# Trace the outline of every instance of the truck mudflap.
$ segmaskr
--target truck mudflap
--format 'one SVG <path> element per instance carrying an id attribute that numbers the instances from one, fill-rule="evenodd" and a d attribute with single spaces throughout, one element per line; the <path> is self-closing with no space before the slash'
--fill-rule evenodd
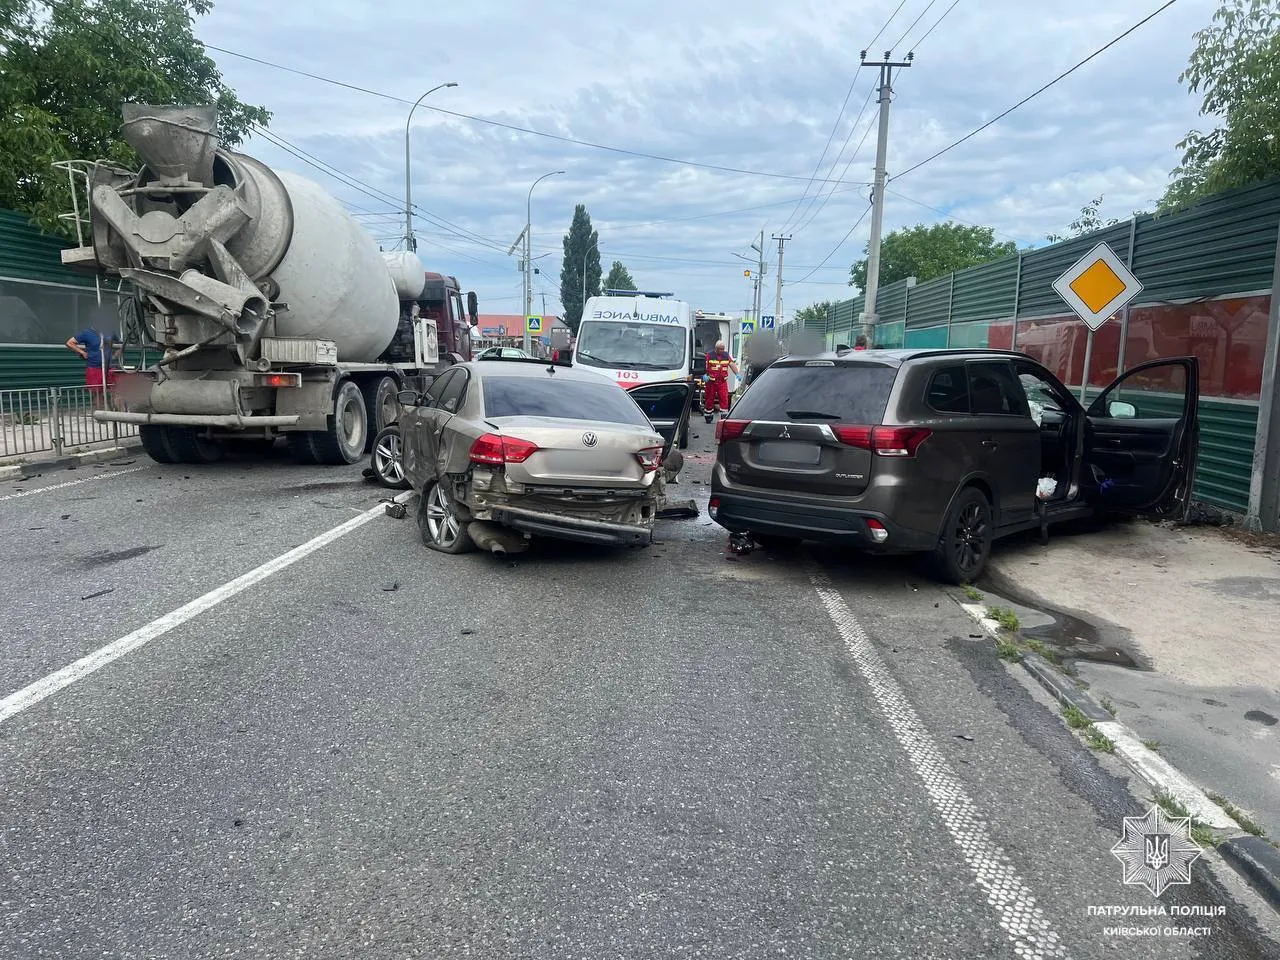
<path id="1" fill-rule="evenodd" d="M 143 425 L 214 427 L 237 429 L 250 429 L 268 427 L 285 427 L 295 425 L 299 418 L 295 416 L 212 415 L 147 413 L 111 411 L 95 411 L 93 415 L 96 421 Z"/>

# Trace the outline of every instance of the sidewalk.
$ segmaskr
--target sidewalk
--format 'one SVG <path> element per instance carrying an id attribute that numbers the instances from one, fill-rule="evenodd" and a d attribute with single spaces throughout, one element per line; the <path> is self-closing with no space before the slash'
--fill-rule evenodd
<path id="1" fill-rule="evenodd" d="M 1174 528 L 1137 521 L 1090 533 L 1054 533 L 1047 548 L 1021 537 L 997 546 L 987 578 L 979 585 L 990 603 L 1002 602 L 1017 611 L 1024 636 L 1037 637 L 1074 664 L 1090 693 L 1143 739 L 1158 742 L 1158 752 L 1210 795 L 1220 796 L 1253 817 L 1274 838 L 1280 838 L 1280 538 L 1242 535 L 1216 528 Z"/>
<path id="2" fill-rule="evenodd" d="M 85 464 L 106 462 L 126 456 L 137 455 L 143 451 L 136 435 L 113 440 L 107 440 L 66 447 L 60 456 L 48 450 L 0 458 L 0 481 L 12 480 L 58 469 L 64 469 Z"/>

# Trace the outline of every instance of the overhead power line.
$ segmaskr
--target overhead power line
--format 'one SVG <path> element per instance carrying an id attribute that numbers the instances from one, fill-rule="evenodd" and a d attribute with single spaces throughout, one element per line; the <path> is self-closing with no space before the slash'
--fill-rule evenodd
<path id="1" fill-rule="evenodd" d="M 1065 71 L 1024 98 L 969 133 L 923 160 L 909 167 L 893 179 L 899 179 L 933 161 L 964 143 L 1010 114 L 1073 73 L 1140 28 L 1173 5 L 1178 0 L 1168 0 L 1163 5 Z"/>
<path id="2" fill-rule="evenodd" d="M 850 238 L 873 207 L 869 204 L 842 239 L 831 249 L 818 265 L 814 267 L 799 280 L 787 283 L 793 285 L 805 282 L 815 273 L 824 268 L 826 264 Z"/>
<path id="3" fill-rule="evenodd" d="M 810 181 L 807 176 L 749 169 L 653 154 L 541 131 L 492 119 L 462 113 L 424 103 L 421 108 L 452 117 L 553 140 L 639 158 L 742 175 L 797 181 Z M 230 50 L 211 44 L 204 44 L 207 49 L 350 90 L 408 105 L 413 102 L 400 97 L 287 66 L 282 64 Z"/>
<path id="4" fill-rule="evenodd" d="M 960 0 L 954 0 L 948 8 L 934 23 L 919 40 L 912 45 L 913 49 L 918 48 L 946 18 L 955 8 L 959 4 Z"/>
<path id="5" fill-rule="evenodd" d="M 780 230 L 784 230 L 795 218 L 810 189 L 815 184 L 819 172 L 836 134 L 860 75 L 860 71 L 855 71 L 822 152 L 806 185 L 804 193 L 797 203 L 796 209 L 784 223 Z M 872 46 L 884 32 L 905 4 L 907 0 L 901 0 L 893 12 L 867 46 Z M 834 170 L 840 159 L 839 153 L 830 168 Z M 855 120 L 852 126 L 856 128 L 862 114 L 860 110 L 859 120 Z M 865 111 L 866 103 L 871 98 L 869 93 L 867 98 L 861 110 Z M 805 212 L 813 205 L 811 201 Z M 846 137 L 845 146 L 849 143 Z M 799 213 L 800 218 L 805 214 Z"/>

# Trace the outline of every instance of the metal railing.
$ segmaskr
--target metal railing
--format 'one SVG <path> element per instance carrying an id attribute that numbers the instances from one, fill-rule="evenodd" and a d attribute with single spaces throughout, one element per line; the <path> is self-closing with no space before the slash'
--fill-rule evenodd
<path id="1" fill-rule="evenodd" d="M 98 422 L 93 417 L 94 410 L 109 408 L 113 399 L 99 387 L 75 386 L 71 387 L 0 390 L 0 461 L 45 452 L 61 455 L 65 451 L 96 444 L 116 441 L 137 435 L 137 425 Z"/>

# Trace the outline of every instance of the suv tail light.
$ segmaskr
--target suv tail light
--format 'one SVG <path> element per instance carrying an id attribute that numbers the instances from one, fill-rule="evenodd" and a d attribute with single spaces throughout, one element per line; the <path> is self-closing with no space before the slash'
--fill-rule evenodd
<path id="1" fill-rule="evenodd" d="M 490 433 L 482 435 L 472 445 L 469 456 L 473 463 L 488 465 L 500 465 L 504 463 L 522 463 L 539 449 L 536 444 L 519 438 L 502 436 Z"/>
<path id="2" fill-rule="evenodd" d="M 932 430 L 926 427 L 839 425 L 833 425 L 832 429 L 840 443 L 872 451 L 878 456 L 908 458 L 914 457 L 921 444 L 931 436 Z"/>
<path id="3" fill-rule="evenodd" d="M 638 450 L 635 455 L 645 472 L 651 472 L 658 469 L 661 465 L 663 448 L 659 446 Z"/>
<path id="4" fill-rule="evenodd" d="M 715 432 L 716 439 L 719 444 L 735 439 L 742 435 L 746 428 L 750 425 L 751 421 L 745 420 L 722 419 L 717 421 Z"/>

